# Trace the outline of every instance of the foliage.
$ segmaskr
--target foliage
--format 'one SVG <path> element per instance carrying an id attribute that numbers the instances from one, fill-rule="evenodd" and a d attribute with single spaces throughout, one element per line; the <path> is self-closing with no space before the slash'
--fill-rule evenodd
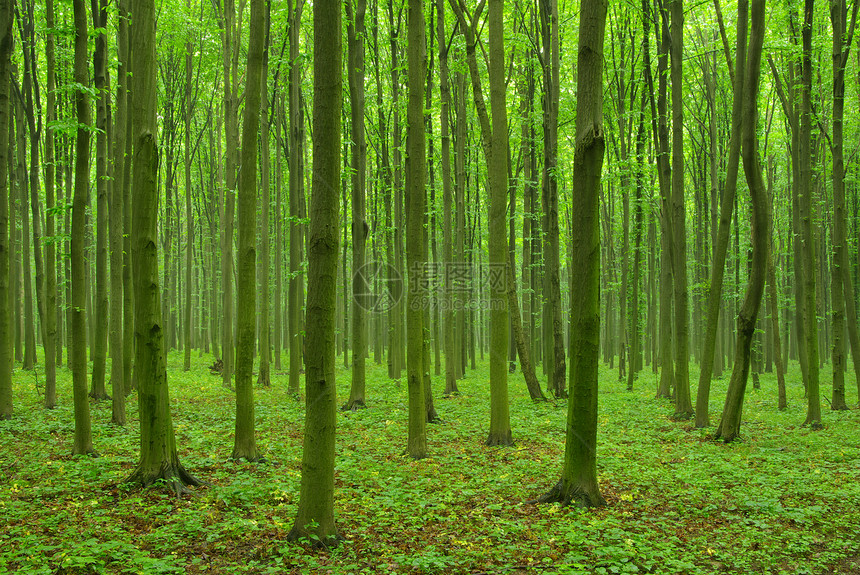
<path id="1" fill-rule="evenodd" d="M 274 373 L 272 388 L 256 389 L 258 444 L 268 464 L 255 465 L 231 460 L 233 397 L 205 367 L 208 358 L 195 357 L 192 372 L 183 372 L 181 351 L 169 357 L 172 406 L 181 461 L 208 485 L 178 500 L 164 488 L 140 489 L 123 483 L 137 460 L 137 396 L 129 397 L 129 427 L 110 426 L 110 402 L 93 403 L 94 437 L 101 458 L 72 457 L 71 373 L 58 370 L 58 409 L 44 411 L 32 373 L 14 372 L 16 417 L 0 426 L 0 571 L 24 573 L 654 573 L 792 573 L 855 572 L 860 562 L 860 438 L 859 411 L 825 413 L 825 431 L 813 432 L 798 425 L 803 418 L 802 386 L 796 364 L 788 371 L 790 409 L 778 412 L 774 377 L 763 373 L 761 390 L 749 389 L 741 441 L 728 445 L 710 441 L 709 433 L 670 421 L 672 405 L 652 397 L 656 383 L 643 373 L 635 392 L 624 392 L 614 373 L 602 372 L 598 448 L 599 480 L 609 506 L 589 511 L 528 503 L 550 487 L 561 467 L 565 404 L 532 404 L 518 375 L 511 391 L 515 448 L 484 447 L 488 406 L 488 365 L 482 364 L 461 383 L 462 395 L 436 401 L 443 423 L 428 428 L 430 458 L 414 462 L 404 455 L 407 415 L 405 387 L 386 378 L 384 366 L 368 364 L 369 409 L 339 414 L 336 468 L 336 514 L 345 542 L 329 551 L 315 551 L 310 542 L 286 543 L 298 500 L 303 403 L 286 393 L 286 373 Z M 710 412 L 719 410 L 727 382 L 717 380 Z M 348 393 L 348 373 L 339 367 L 341 394 Z"/>

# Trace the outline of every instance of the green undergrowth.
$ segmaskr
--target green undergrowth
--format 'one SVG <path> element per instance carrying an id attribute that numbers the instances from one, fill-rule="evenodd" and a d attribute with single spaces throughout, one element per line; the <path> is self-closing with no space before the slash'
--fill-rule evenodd
<path id="1" fill-rule="evenodd" d="M 59 370 L 59 407 L 49 412 L 41 408 L 40 373 L 15 371 L 15 417 L 0 426 L 0 572 L 57 574 L 100 573 L 512 573 L 558 574 L 579 573 L 860 573 L 860 411 L 831 412 L 823 401 L 825 429 L 816 432 L 801 426 L 806 410 L 797 366 L 788 373 L 789 409 L 778 412 L 774 375 L 762 374 L 762 389 L 747 391 L 741 440 L 728 445 L 712 441 L 713 429 L 695 430 L 690 422 L 673 422 L 671 402 L 654 399 L 656 379 L 647 367 L 630 393 L 609 369 L 601 373 L 598 462 L 601 488 L 609 505 L 590 510 L 526 503 L 549 489 L 559 477 L 563 449 L 566 403 L 531 403 L 520 374 L 510 377 L 514 448 L 484 447 L 489 417 L 488 366 L 483 362 L 460 383 L 461 396 L 441 398 L 442 377 L 433 380 L 441 423 L 428 426 L 429 459 L 414 462 L 405 457 L 407 409 L 405 383 L 388 380 L 385 367 L 368 362 L 368 409 L 338 414 L 336 514 L 344 541 L 334 549 L 316 550 L 307 542 L 289 543 L 285 540 L 295 518 L 299 486 L 304 401 L 286 393 L 287 373 L 273 372 L 272 388 L 255 390 L 257 442 L 268 463 L 256 465 L 231 460 L 234 409 L 233 396 L 205 367 L 211 357 L 195 357 L 192 372 L 182 372 L 179 352 L 169 357 L 172 411 L 182 463 L 207 484 L 178 499 L 162 486 L 144 490 L 124 483 L 136 463 L 138 444 L 136 395 L 129 396 L 127 428 L 110 426 L 110 402 L 91 402 L 96 459 L 70 456 L 73 428 L 70 372 Z M 728 379 L 715 380 L 711 403 L 712 425 L 717 423 Z M 348 398 L 349 371 L 339 366 L 339 405 Z M 849 399 L 855 401 L 853 377 L 848 376 Z"/>

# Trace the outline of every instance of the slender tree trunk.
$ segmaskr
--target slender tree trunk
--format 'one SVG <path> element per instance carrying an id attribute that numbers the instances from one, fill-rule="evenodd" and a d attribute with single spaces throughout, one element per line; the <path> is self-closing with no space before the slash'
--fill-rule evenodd
<path id="1" fill-rule="evenodd" d="M 807 390 L 807 413 L 805 423 L 816 429 L 823 427 L 821 420 L 819 380 L 819 351 L 817 309 L 816 302 L 816 276 L 815 239 L 813 231 L 813 217 L 812 145 L 811 141 L 812 123 L 812 31 L 814 0 L 804 0 L 804 20 L 802 28 L 802 65 L 799 162 L 800 190 L 799 215 L 801 226 L 801 254 L 803 262 L 802 278 L 803 288 L 805 335 L 805 351 L 807 358 L 808 381 Z"/>
<path id="2" fill-rule="evenodd" d="M 8 173 L 9 140 L 7 137 L 11 111 L 10 98 L 10 67 L 13 38 L 12 24 L 13 20 L 12 4 L 11 0 L 1 0 L 0 5 L 0 420 L 12 418 L 13 412 L 12 377 L 12 360 L 14 329 L 12 322 L 14 316 L 10 304 L 12 298 L 10 282 L 10 269 L 12 245 L 10 231 L 14 229 L 14 219 L 10 221 L 10 211 L 12 183 Z"/>
<path id="3" fill-rule="evenodd" d="M 736 58 L 734 64 L 734 74 L 732 120 L 732 126 L 727 163 L 726 181 L 720 204 L 719 226 L 713 246 L 713 254 L 709 284 L 708 303 L 704 344 L 697 392 L 695 425 L 699 428 L 707 427 L 710 423 L 708 409 L 721 305 L 726 256 L 730 237 L 731 224 L 736 195 L 743 120 L 744 68 L 746 60 L 746 49 L 747 39 L 746 30 L 748 1 L 738 7 L 738 30 L 736 44 Z"/>
<path id="4" fill-rule="evenodd" d="M 251 0 L 250 37 L 247 55 L 246 74 L 245 103 L 243 118 L 241 158 L 238 187 L 238 230 L 239 234 L 237 272 L 237 319 L 238 323 L 236 351 L 236 408 L 235 439 L 232 455 L 234 459 L 244 458 L 251 462 L 261 458 L 255 439 L 254 403 L 253 394 L 253 369 L 256 335 L 256 278 L 257 256 L 256 252 L 257 204 L 257 143 L 259 134 L 261 97 L 264 65 L 263 56 L 265 48 L 265 8 L 262 0 Z"/>
<path id="5" fill-rule="evenodd" d="M 107 318 L 109 309 L 107 259 L 109 228 L 107 155 L 108 145 L 108 105 L 109 89 L 106 66 L 107 50 L 106 33 L 100 32 L 95 38 L 95 51 L 93 56 L 94 78 L 94 87 L 98 97 L 96 103 L 96 154 L 97 226 L 95 263 L 96 273 L 94 317 Z M 91 354 L 93 366 L 90 396 L 98 400 L 108 398 L 105 386 L 108 325 L 103 321 L 93 321 L 95 341 Z M 107 5 L 105 0 L 91 0 L 93 27 L 97 29 L 104 29 L 107 24 Z"/>
<path id="6" fill-rule="evenodd" d="M 750 350 L 753 339 L 767 272 L 770 226 L 765 186 L 762 178 L 757 139 L 758 99 L 765 18 L 765 0 L 753 0 L 751 8 L 751 28 L 749 48 L 745 69 L 742 130 L 743 146 L 743 163 L 752 203 L 752 262 L 747 290 L 737 321 L 737 337 L 734 363 L 722 417 L 714 437 L 729 442 L 739 435 L 743 402 L 750 366 Z M 741 12 L 746 12 L 746 0 L 740 0 L 738 33 L 746 33 L 745 19 Z"/>
<path id="7" fill-rule="evenodd" d="M 262 189 L 262 198 L 260 231 L 260 254 L 257 269 L 260 278 L 259 295 L 260 299 L 259 326 L 260 363 L 257 384 L 263 387 L 271 387 L 270 362 L 271 353 L 270 334 L 270 293 L 269 289 L 271 260 L 269 215 L 272 208 L 271 195 L 269 128 L 268 74 L 270 39 L 271 0 L 265 3 L 265 38 L 262 58 L 260 122 L 260 166 Z"/>
<path id="8" fill-rule="evenodd" d="M 334 347 L 337 261 L 338 251 L 341 116 L 342 94 L 341 17 L 340 2 L 336 0 L 317 0 L 314 4 L 314 43 L 313 182 L 310 215 L 308 272 L 306 410 L 302 463 L 302 476 L 297 518 L 288 538 L 295 539 L 313 534 L 321 546 L 339 540 L 334 520 L 334 477 L 336 409 L 335 351 Z"/>
<path id="9" fill-rule="evenodd" d="M 184 319 L 184 354 L 183 371 L 189 371 L 191 367 L 191 323 L 192 295 L 191 282 L 193 263 L 193 251 L 194 239 L 193 232 L 191 174 L 191 147 L 190 142 L 191 120 L 193 108 L 192 103 L 192 69 L 193 47 L 190 41 L 185 42 L 185 79 L 184 140 L 183 144 L 184 154 L 185 197 L 186 239 L 185 298 Z M 189 13 L 188 16 L 191 20 L 191 0 L 186 0 L 186 9 Z"/>
<path id="10" fill-rule="evenodd" d="M 559 230 L 558 213 L 558 177 L 556 173 L 557 163 L 559 90 L 559 25 L 557 0 L 540 1 L 540 11 L 543 34 L 544 58 L 545 109 L 544 188 L 547 230 L 546 228 L 545 255 L 549 311 L 544 317 L 550 321 L 551 329 L 548 333 L 552 339 L 552 356 L 551 369 L 547 369 L 548 387 L 557 398 L 565 397 L 567 393 L 565 382 L 565 356 L 561 307 Z"/>
<path id="11" fill-rule="evenodd" d="M 89 404 L 87 396 L 86 319 L 84 312 L 86 305 L 86 271 L 84 263 L 84 249 L 87 187 L 89 182 L 89 147 L 91 118 L 88 93 L 79 89 L 75 93 L 75 101 L 77 125 L 74 199 L 72 209 L 70 261 L 71 259 L 72 319 L 72 370 L 75 423 L 73 454 L 95 454 L 92 441 Z M 87 46 L 88 33 L 85 6 L 83 0 L 73 0 L 75 30 L 74 53 L 74 80 L 82 86 L 87 86 L 89 80 Z"/>
<path id="12" fill-rule="evenodd" d="M 299 170 L 303 149 L 303 123 L 301 119 L 301 68 L 299 62 L 299 38 L 302 8 L 305 3 L 301 0 L 289 1 L 289 11 L 290 61 L 293 63 L 289 72 L 289 201 L 289 264 L 288 304 L 289 378 L 288 390 L 293 394 L 298 396 L 303 363 L 300 333 L 301 327 L 301 312 L 300 283 L 302 244 L 303 240 L 301 226 L 299 222 L 301 183 L 302 175 Z"/>
<path id="13" fill-rule="evenodd" d="M 407 328 L 407 371 L 409 414 L 407 453 L 414 459 L 421 459 L 427 456 L 426 417 L 423 376 L 425 366 L 424 355 L 424 314 L 423 307 L 426 303 L 426 294 L 422 290 L 424 273 L 423 248 L 423 237 L 425 202 L 425 145 L 423 108 L 424 104 L 424 78 L 426 67 L 424 14 L 421 0 L 409 0 L 407 21 L 408 33 L 407 68 L 408 72 L 407 141 L 408 165 L 406 191 L 406 253 L 409 278 L 408 287 L 408 306 L 406 310 Z"/>
<path id="14" fill-rule="evenodd" d="M 369 227 L 366 221 L 365 192 L 366 164 L 366 146 L 364 116 L 365 112 L 364 65 L 365 56 L 364 51 L 366 0 L 354 0 L 348 0 L 346 4 L 347 16 L 348 62 L 347 71 L 349 88 L 352 134 L 351 160 L 352 214 L 351 226 L 352 248 L 352 346 L 353 350 L 352 379 L 349 399 L 343 409 L 354 410 L 365 406 L 365 362 L 367 351 L 365 311 L 370 307 L 367 301 L 371 288 L 367 281 L 364 267 L 365 263 L 366 243 Z"/>
<path id="15" fill-rule="evenodd" d="M 833 69 L 833 125 L 832 146 L 833 166 L 832 170 L 833 186 L 833 244 L 832 279 L 831 283 L 833 307 L 833 390 L 832 409 L 846 409 L 844 383 L 844 372 L 846 365 L 844 338 L 846 315 L 848 326 L 848 332 L 858 391 L 860 396 L 860 339 L 858 335 L 857 316 L 854 295 L 854 287 L 850 274 L 846 235 L 845 174 L 843 144 L 844 93 L 845 85 L 844 76 L 859 3 L 854 2 L 848 38 L 845 37 L 847 10 L 845 0 L 837 0 L 830 5 L 833 43 L 832 57 Z"/>
<path id="16" fill-rule="evenodd" d="M 125 380 L 125 361 L 123 339 L 123 302 L 125 296 L 123 282 L 123 201 L 126 187 L 129 182 L 125 179 L 126 148 L 128 85 L 128 65 L 129 61 L 128 38 L 128 21 L 126 4 L 122 2 L 118 16 L 117 46 L 119 61 L 117 72 L 116 110 L 114 116 L 112 160 L 114 181 L 111 187 L 110 204 L 110 323 L 109 327 L 110 339 L 112 399 L 112 423 L 123 426 L 126 422 L 126 412 L 125 399 L 127 384 Z"/>
<path id="17" fill-rule="evenodd" d="M 686 207 L 684 187 L 683 80 L 683 0 L 672 0 L 669 8 L 671 15 L 671 64 L 670 69 L 672 89 L 672 221 L 673 253 L 672 257 L 674 298 L 674 322 L 675 366 L 674 378 L 675 386 L 675 419 L 686 419 L 693 415 L 689 386 L 689 333 L 686 237 Z"/>
<path id="18" fill-rule="evenodd" d="M 51 409 L 56 406 L 56 364 L 61 363 L 62 347 L 57 328 L 59 312 L 57 304 L 57 262 L 56 245 L 53 239 L 56 233 L 55 192 L 56 177 L 55 172 L 55 139 L 53 130 L 47 129 L 45 135 L 44 150 L 45 156 L 45 229 L 46 237 L 52 240 L 45 243 L 45 314 L 44 318 L 45 370 L 45 407 Z M 46 0 L 46 23 L 48 30 L 46 36 L 47 113 L 48 124 L 57 119 L 55 95 L 56 84 L 54 22 L 54 9 L 53 0 Z M 0 126 L 0 134 L 5 133 L 5 126 Z M 0 157 L 0 163 L 6 161 Z M 4 301 L 1 294 L 0 301 Z"/>

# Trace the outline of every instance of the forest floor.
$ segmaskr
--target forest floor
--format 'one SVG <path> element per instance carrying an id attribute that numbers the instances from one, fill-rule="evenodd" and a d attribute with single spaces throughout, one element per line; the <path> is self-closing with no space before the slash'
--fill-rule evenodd
<path id="1" fill-rule="evenodd" d="M 192 372 L 182 372 L 180 353 L 169 356 L 172 413 L 182 463 L 207 484 L 178 499 L 159 486 L 145 490 L 123 483 L 136 463 L 138 446 L 137 396 L 129 396 L 127 428 L 110 426 L 110 402 L 91 402 L 96 458 L 70 457 L 73 429 L 70 372 L 59 370 L 59 408 L 42 410 L 38 374 L 14 370 L 15 418 L 0 425 L 0 573 L 466 573 L 479 574 L 656 573 L 860 573 L 860 410 L 831 412 L 823 400 L 825 429 L 816 432 L 801 426 L 806 410 L 796 365 L 788 374 L 789 409 L 779 412 L 774 376 L 763 373 L 761 389 L 747 391 L 741 440 L 728 445 L 711 440 L 714 429 L 694 430 L 691 422 L 671 422 L 672 404 L 654 398 L 655 378 L 647 367 L 630 393 L 608 369 L 601 373 L 598 455 L 599 481 L 608 506 L 589 510 L 525 503 L 546 491 L 559 477 L 563 452 L 566 402 L 531 403 L 520 374 L 511 377 L 511 421 L 516 445 L 510 448 L 484 447 L 489 415 L 488 366 L 484 361 L 460 383 L 461 396 L 435 399 L 443 423 L 427 426 L 430 458 L 415 463 L 404 456 L 407 417 L 405 384 L 389 381 L 384 367 L 368 362 L 368 410 L 338 414 L 336 516 L 344 541 L 331 551 L 285 541 L 297 511 L 304 403 L 285 392 L 287 373 L 274 372 L 272 388 L 255 390 L 257 442 L 268 462 L 256 465 L 231 460 L 234 396 L 205 367 L 212 357 L 195 355 Z M 718 421 L 728 376 L 715 382 L 710 405 L 712 424 Z M 339 399 L 348 398 L 349 373 L 338 359 Z M 853 377 L 848 376 L 849 402 L 856 407 Z"/>

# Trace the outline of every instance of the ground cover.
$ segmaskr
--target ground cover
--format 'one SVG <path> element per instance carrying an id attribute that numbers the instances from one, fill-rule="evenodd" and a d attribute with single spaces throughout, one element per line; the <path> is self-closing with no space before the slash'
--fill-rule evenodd
<path id="1" fill-rule="evenodd" d="M 92 403 L 94 442 L 101 458 L 70 457 L 73 426 L 70 371 L 58 373 L 59 408 L 42 410 L 37 373 L 14 371 L 15 418 L 0 425 L 0 571 L 24 573 L 561 573 L 860 573 L 860 411 L 824 412 L 825 430 L 815 432 L 801 426 L 805 411 L 798 368 L 792 365 L 788 375 L 789 410 L 778 412 L 774 376 L 762 374 L 762 389 L 747 391 L 741 441 L 726 446 L 709 438 L 715 429 L 694 430 L 691 422 L 671 422 L 672 404 L 654 398 L 654 375 L 643 371 L 632 393 L 608 370 L 601 374 L 598 462 L 600 484 L 609 505 L 602 509 L 584 510 L 528 503 L 553 485 L 560 473 L 566 404 L 532 404 L 519 374 L 510 381 L 514 448 L 484 447 L 489 412 L 488 365 L 483 362 L 460 383 L 461 396 L 435 399 L 442 423 L 427 427 L 431 458 L 416 463 L 404 456 L 407 414 L 405 385 L 387 380 L 385 367 L 368 362 L 368 409 L 338 415 L 336 514 L 345 541 L 333 550 L 314 550 L 312 542 L 286 543 L 296 511 L 300 472 L 303 401 L 286 394 L 286 373 L 274 373 L 272 388 L 256 390 L 258 444 L 268 463 L 232 462 L 233 396 L 207 369 L 208 357 L 195 357 L 192 372 L 182 372 L 182 354 L 174 353 L 168 366 L 174 422 L 182 461 L 191 472 L 209 484 L 179 499 L 160 487 L 144 490 L 123 483 L 137 459 L 137 402 L 130 396 L 128 428 L 110 426 L 110 402 Z M 718 420 L 727 380 L 716 380 L 711 401 L 712 424 Z M 349 371 L 339 367 L 339 396 L 348 398 Z"/>

